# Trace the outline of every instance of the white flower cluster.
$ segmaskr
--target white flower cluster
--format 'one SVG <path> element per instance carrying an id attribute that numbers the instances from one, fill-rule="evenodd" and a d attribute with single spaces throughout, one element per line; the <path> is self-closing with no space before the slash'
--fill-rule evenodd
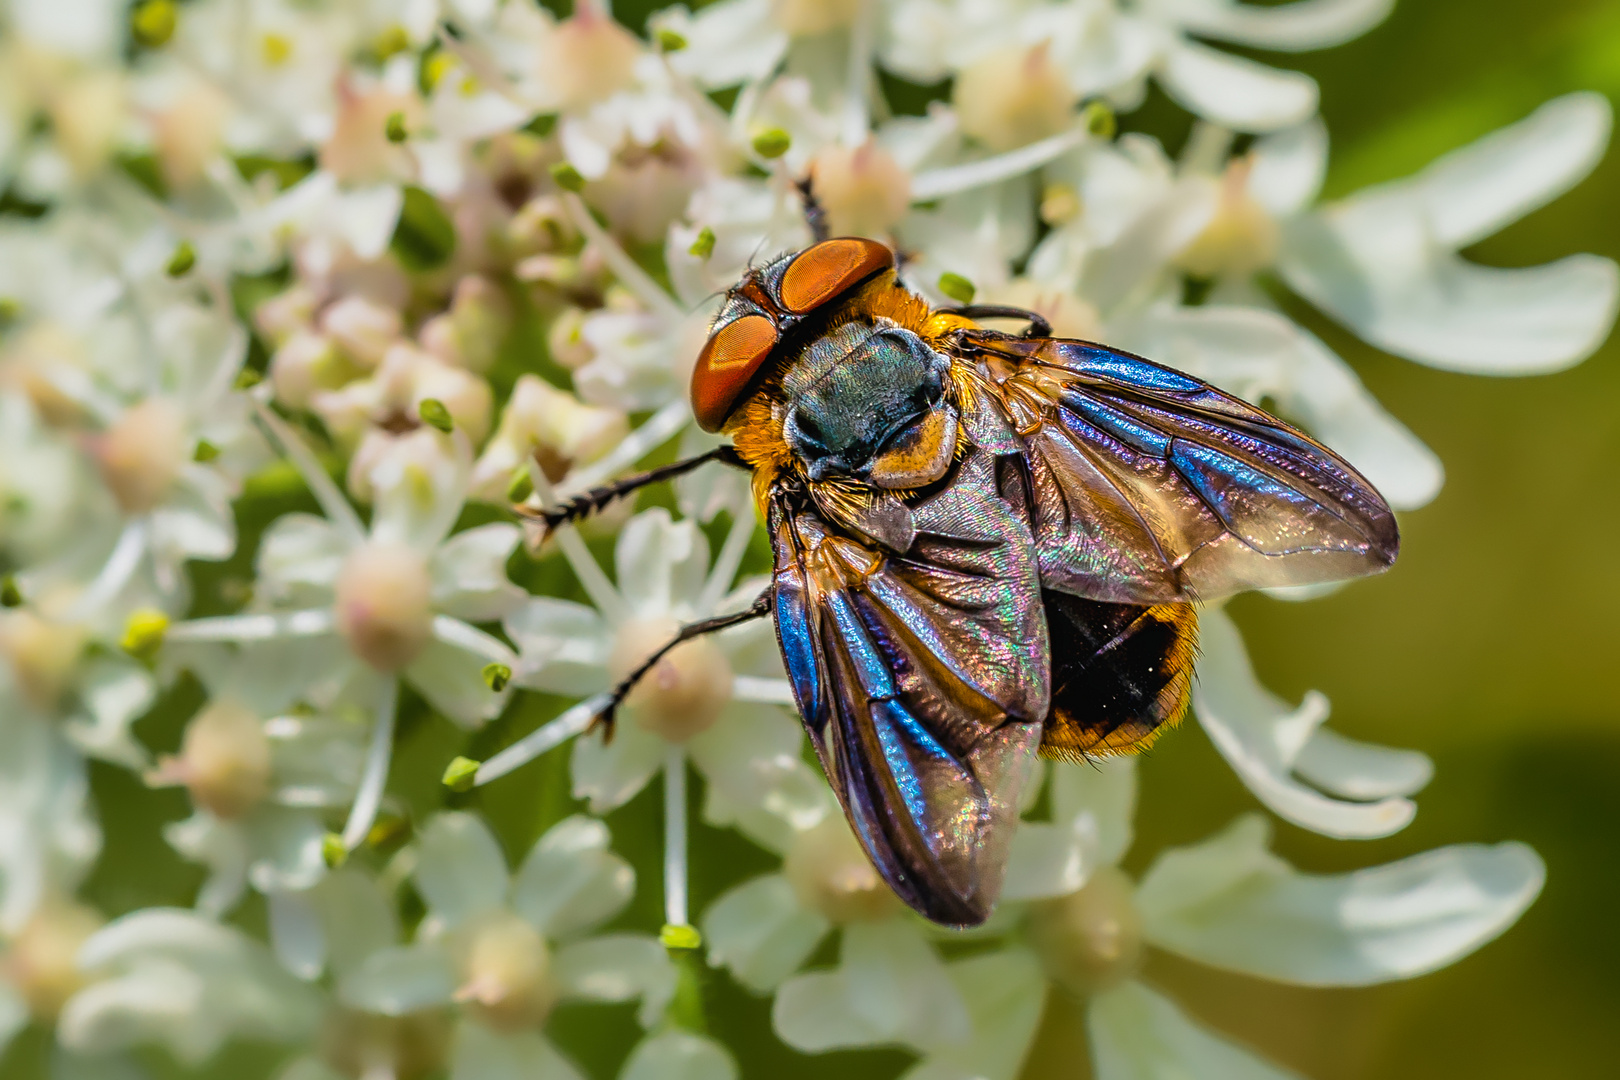
<path id="1" fill-rule="evenodd" d="M 1173 365 L 1275 409 L 1346 455 L 1403 511 L 1435 496 L 1442 466 L 1325 344 L 1282 312 L 1285 291 L 1382 349 L 1447 370 L 1511 376 L 1574 364 L 1604 340 L 1616 315 L 1617 267 L 1590 255 L 1514 271 L 1471 264 L 1458 252 L 1560 194 L 1588 173 L 1606 146 L 1611 116 L 1598 95 L 1570 95 L 1402 180 L 1322 204 L 1327 141 L 1312 79 L 1220 50 L 1304 51 L 1348 41 L 1385 17 L 1390 0 L 732 0 L 659 12 L 643 41 L 591 0 L 562 20 L 528 0 L 8 0 L 0 6 L 0 1027 L 0 1044 L 31 1023 L 53 1032 L 57 1076 L 120 1076 L 151 1043 L 194 1066 L 235 1038 L 285 1044 L 283 1079 L 580 1077 L 545 1032 L 559 1002 L 635 1002 L 646 1037 L 629 1052 L 621 1080 L 730 1080 L 736 1064 L 702 1028 L 698 957 L 773 1001 L 775 1033 L 795 1049 L 895 1045 L 915 1052 L 912 1080 L 1014 1077 L 1050 991 L 1082 996 L 1097 1076 L 1281 1077 L 1286 1073 L 1201 1027 L 1135 977 L 1146 945 L 1268 980 L 1341 987 L 1416 976 L 1462 957 L 1508 928 L 1540 891 L 1543 867 L 1524 845 L 1458 846 L 1340 876 L 1305 875 L 1268 852 L 1266 819 L 1249 814 L 1195 847 L 1162 851 L 1139 882 L 1117 868 L 1133 834 L 1134 763 L 1046 767 L 1012 851 L 1002 908 L 968 948 L 905 912 L 862 856 L 805 749 L 769 627 L 757 622 L 677 648 L 630 698 L 615 740 L 585 734 L 572 745 L 572 795 L 600 816 L 663 775 L 664 935 L 607 930 L 637 886 L 601 820 L 583 813 L 553 824 L 512 870 L 488 824 L 464 809 L 410 822 L 388 780 L 401 702 L 415 700 L 471 731 L 499 718 L 520 689 L 583 700 L 485 763 L 452 766 L 452 787 L 488 782 L 584 731 L 598 697 L 684 622 L 746 607 L 756 516 L 739 477 L 697 473 L 677 483 L 678 516 L 624 503 L 527 551 L 506 504 L 566 496 L 630 470 L 656 451 L 713 446 L 691 423 L 685 385 L 718 297 L 750 261 L 808 243 L 797 180 L 810 176 L 832 229 L 895 243 L 909 284 L 938 303 L 965 295 L 1041 311 L 1060 335 L 1100 339 Z M 1335 838 L 1385 837 L 1407 825 L 1431 768 L 1423 754 L 1357 743 L 1328 729 L 1321 694 L 1289 706 L 1257 684 L 1236 628 L 1219 609 L 1205 612 L 1196 719 L 1257 799 L 1278 818 Z M 164 837 L 209 873 L 192 906 L 102 914 L 75 896 L 101 845 L 86 757 L 186 790 L 195 812 Z M 737 883 L 702 913 L 686 910 L 687 765 L 704 779 L 704 816 L 781 856 L 781 871 Z M 132 726 L 184 671 L 207 690 L 174 753 L 157 755 Z M 1141 104 L 1151 82 L 1197 118 L 1179 157 L 1115 119 Z M 507 572 L 556 561 L 589 604 L 520 589 Z M 951 90 L 919 116 L 893 113 L 878 75 Z M 281 512 L 240 559 L 238 526 L 304 490 L 322 514 Z M 252 576 L 198 592 L 188 562 L 232 560 Z M 232 920 L 250 892 L 264 898 L 266 940 Z M 838 965 L 805 969 L 836 931 Z M 617 533 L 612 577 L 591 553 Z"/>

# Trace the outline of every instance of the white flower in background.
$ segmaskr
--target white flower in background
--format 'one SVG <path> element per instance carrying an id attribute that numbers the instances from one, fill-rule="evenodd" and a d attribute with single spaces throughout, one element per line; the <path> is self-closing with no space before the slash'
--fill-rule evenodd
<path id="1" fill-rule="evenodd" d="M 251 653 L 216 666 L 203 664 L 212 699 L 188 722 L 178 754 L 163 756 L 145 778 L 150 786 L 185 786 L 193 802 L 193 816 L 165 827 L 165 838 L 186 857 L 207 866 L 211 874 L 198 893 L 196 908 L 215 917 L 237 906 L 249 884 L 266 895 L 309 888 L 327 872 L 322 847 L 327 832 L 326 815 L 350 806 L 365 763 L 365 716 L 324 716 L 309 710 L 262 717 L 247 700 L 231 695 L 236 684 L 250 691 L 264 680 L 235 673 L 252 662 Z"/>
<path id="2" fill-rule="evenodd" d="M 1620 275 L 1611 259 L 1577 254 L 1540 267 L 1512 269 L 1486 267 L 1464 260 L 1457 253 L 1556 198 L 1592 171 L 1608 144 L 1613 112 L 1607 100 L 1598 94 L 1574 93 L 1547 103 L 1526 119 L 1446 155 L 1411 178 L 1370 188 L 1287 224 L 1277 265 L 1288 286 L 1376 346 L 1439 368 L 1485 374 L 1527 374 L 1563 368 L 1589 355 L 1608 335 L 1615 318 Z"/>
<path id="3" fill-rule="evenodd" d="M 323 710 L 363 709 L 373 717 L 365 766 L 342 838 L 350 850 L 367 837 L 380 805 L 388 772 L 402 678 L 423 695 L 434 708 L 457 723 L 473 727 L 496 716 L 506 701 L 505 676 L 492 677 L 485 668 L 511 673 L 518 658 L 503 642 L 471 624 L 496 620 L 516 609 L 525 595 L 506 578 L 505 563 L 521 537 L 515 524 L 493 523 L 449 536 L 466 498 L 471 455 L 464 436 L 421 426 L 377 463 L 368 478 L 374 501 L 369 530 L 292 430 L 265 407 L 262 416 L 327 514 L 325 518 L 295 513 L 280 517 L 261 542 L 254 611 L 175 624 L 166 631 L 169 643 L 232 643 L 250 655 L 235 686 L 257 680 L 251 697 L 268 716 L 303 701 Z M 203 666 L 221 661 L 214 648 L 186 655 L 184 648 L 170 662 Z"/>
<path id="4" fill-rule="evenodd" d="M 180 1062 L 193 1068 L 210 1058 L 229 1038 L 238 1037 L 289 1043 L 313 1037 L 319 1017 L 319 995 L 281 966 L 268 948 L 237 929 L 217 923 L 188 910 L 147 908 L 122 916 L 91 935 L 77 954 L 84 985 L 61 1007 L 56 1036 L 65 1048 L 84 1054 L 104 1054 L 153 1043 L 163 1045 Z"/>
<path id="5" fill-rule="evenodd" d="M 518 379 L 494 433 L 475 464 L 471 481 L 472 497 L 490 502 L 507 504 L 512 484 L 532 456 L 552 485 L 564 485 L 575 467 L 592 465 L 622 443 L 629 431 L 627 414 L 622 410 L 583 404 L 575 394 L 556 388 L 533 374 L 524 374 Z"/>
<path id="6" fill-rule="evenodd" d="M 1131 842 L 1136 761 L 1122 757 L 1087 767 L 1051 765 L 1051 822 L 1023 822 L 1012 849 L 1000 918 L 1019 921 L 1019 931 L 1005 949 L 951 963 L 951 976 L 973 1013 L 972 1022 L 933 1044 L 910 1078 L 1015 1077 L 1040 1017 L 1048 986 L 1086 998 L 1094 1070 L 1102 1080 L 1169 1073 L 1289 1076 L 1188 1019 L 1174 1004 L 1133 977 L 1147 945 L 1241 974 L 1307 986 L 1361 986 L 1413 977 L 1459 960 L 1504 932 L 1538 895 L 1546 873 L 1540 859 L 1524 844 L 1453 845 L 1384 865 L 1337 875 L 1302 874 L 1267 850 L 1270 828 L 1258 815 L 1246 815 L 1201 844 L 1163 851 L 1137 884 L 1116 867 Z M 839 1008 L 809 1014 L 815 1022 L 835 1029 L 860 1017 L 857 1003 L 846 998 Z"/>
<path id="7" fill-rule="evenodd" d="M 1140 105 L 1149 75 L 1178 103 L 1207 119 L 1246 131 L 1271 131 L 1304 120 L 1317 108 L 1315 81 L 1300 73 L 1275 69 L 1204 45 L 1196 38 L 1277 51 L 1304 51 L 1338 45 L 1363 33 L 1386 18 L 1393 0 L 1320 0 L 1265 6 L 1221 0 L 1159 0 L 1129 5 L 1071 0 L 1067 3 L 1017 2 L 1009 4 L 982 0 L 901 0 L 887 5 L 881 59 L 885 67 L 920 84 L 934 84 L 953 74 L 971 79 L 982 70 L 1005 72 L 1002 83 L 1017 79 L 1016 68 L 1034 50 L 1047 50 L 1052 68 L 1066 74 L 1069 91 L 1076 97 L 1102 95 L 1126 109 Z"/>
<path id="8" fill-rule="evenodd" d="M 765 812 L 727 805 L 722 807 L 751 838 L 783 858 L 782 870 L 742 882 L 715 900 L 701 917 L 710 965 L 727 967 L 740 984 L 757 993 L 774 993 L 773 1023 L 780 1038 L 800 1051 L 817 1052 L 837 1046 L 904 1044 L 925 1046 L 950 1037 L 969 1023 L 965 994 L 958 991 L 924 928 L 882 880 L 855 838 L 829 789 L 817 782 L 819 798 Z M 840 934 L 840 964 L 833 970 L 796 974 L 831 932 Z"/>
<path id="9" fill-rule="evenodd" d="M 583 1075 L 547 1040 L 543 1031 L 553 1006 L 564 1001 L 639 1001 L 638 1020 L 645 1029 L 659 1023 L 675 991 L 677 973 L 663 946 L 653 937 L 627 933 L 591 934 L 627 904 L 634 889 L 634 871 L 608 849 L 609 831 L 601 822 L 578 815 L 564 820 L 543 834 L 510 879 L 498 842 L 478 818 L 462 813 L 441 813 L 421 834 L 414 881 L 429 910 L 417 937 L 449 955 L 455 975 L 454 989 L 444 1003 L 460 1005 L 460 1017 L 450 1075 L 456 1080 L 491 1080 L 518 1075 L 546 1080 L 576 1080 Z M 632 1051 L 655 1076 L 679 1076 L 684 1044 L 654 1034 Z"/>

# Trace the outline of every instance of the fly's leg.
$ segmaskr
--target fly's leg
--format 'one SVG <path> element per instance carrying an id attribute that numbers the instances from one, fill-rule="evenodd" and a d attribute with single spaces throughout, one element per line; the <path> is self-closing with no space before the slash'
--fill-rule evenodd
<path id="1" fill-rule="evenodd" d="M 774 588 L 767 588 L 747 609 L 732 614 L 714 617 L 685 625 L 641 664 L 614 687 L 607 702 L 597 714 L 592 726 L 601 725 L 604 730 L 604 741 L 611 741 L 618 708 L 639 682 L 667 653 L 685 642 L 741 624 L 768 616 L 774 608 Z"/>
<path id="2" fill-rule="evenodd" d="M 961 315 L 967 318 L 1013 318 L 1026 320 L 1029 324 L 1022 336 L 1026 338 L 1041 338 L 1052 337 L 1052 327 L 1045 317 L 1033 311 L 1012 306 L 989 304 L 970 304 L 965 306 L 939 309 L 946 312 Z"/>
<path id="3" fill-rule="evenodd" d="M 522 506 L 513 508 L 519 516 L 543 527 L 546 533 L 599 512 L 616 500 L 644 486 L 677 477 L 713 461 L 745 469 L 750 468 L 728 444 L 698 456 L 662 466 L 585 491 L 554 506 L 537 510 Z"/>
<path id="4" fill-rule="evenodd" d="M 830 238 L 830 228 L 827 221 L 826 212 L 813 190 L 813 174 L 807 174 L 795 184 L 801 196 L 803 214 L 815 242 L 819 243 Z"/>

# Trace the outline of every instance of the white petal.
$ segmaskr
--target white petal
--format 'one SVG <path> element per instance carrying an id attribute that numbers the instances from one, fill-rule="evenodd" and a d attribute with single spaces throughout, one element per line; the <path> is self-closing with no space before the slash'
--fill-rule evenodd
<path id="1" fill-rule="evenodd" d="M 1301 751 L 1294 764 L 1295 771 L 1318 787 L 1348 799 L 1372 800 L 1399 795 L 1411 795 L 1426 786 L 1433 774 L 1433 764 L 1427 756 L 1417 751 L 1392 748 L 1354 741 L 1324 727 L 1317 730 Z"/>
<path id="2" fill-rule="evenodd" d="M 189 818 L 166 825 L 163 830 L 164 839 L 189 861 L 201 863 L 209 868 L 209 876 L 200 889 L 195 902 L 198 911 L 213 918 L 218 918 L 233 908 L 245 892 L 248 855 L 244 830 L 237 824 L 223 821 L 204 811 L 197 811 Z"/>
<path id="3" fill-rule="evenodd" d="M 610 837 L 607 826 L 599 820 L 576 814 L 552 827 L 534 845 L 513 882 L 511 906 L 550 939 L 566 938 L 608 921 L 622 909 L 634 892 L 635 874 L 627 862 L 609 850 Z"/>
<path id="4" fill-rule="evenodd" d="M 1611 259 L 1579 254 L 1536 267 L 1505 269 L 1476 266 L 1433 244 L 1413 206 L 1390 201 L 1331 208 L 1325 215 L 1296 221 L 1286 229 L 1278 266 L 1289 286 L 1377 347 L 1447 370 L 1500 375 L 1529 374 L 1562 369 L 1588 356 L 1607 337 L 1615 316 L 1620 273 Z"/>
<path id="5" fill-rule="evenodd" d="M 677 605 L 688 604 L 700 594 L 708 569 L 708 543 L 692 521 L 673 522 L 667 510 L 657 508 L 637 514 L 621 531 L 616 550 L 617 587 L 634 611 L 643 617 L 664 617 L 676 610 Z"/>
<path id="6" fill-rule="evenodd" d="M 465 1020 L 458 1029 L 450 1069 L 450 1080 L 586 1080 L 585 1076 L 538 1032 L 528 1031 L 511 1034 L 496 1033 L 476 1023 Z"/>
<path id="7" fill-rule="evenodd" d="M 1038 961 L 1025 948 L 1013 948 L 950 963 L 950 975 L 972 1015 L 971 1038 L 965 1042 L 959 1037 L 901 1076 L 903 1080 L 1014 1080 L 1039 1025 L 1048 987 Z"/>
<path id="8" fill-rule="evenodd" d="M 340 977 L 355 969 L 370 955 L 393 944 L 398 936 L 398 922 L 394 906 L 374 879 L 352 869 L 346 869 L 329 874 L 312 892 L 327 943 L 328 963 L 334 974 Z"/>
<path id="9" fill-rule="evenodd" d="M 592 813 L 603 813 L 625 803 L 643 788 L 662 764 L 667 745 L 665 741 L 637 726 L 632 717 L 621 718 L 611 743 L 605 743 L 600 734 L 591 734 L 575 740 L 570 758 L 574 798 L 587 799 Z"/>
<path id="10" fill-rule="evenodd" d="M 1417 185 L 1436 240 L 1453 248 L 1463 248 L 1494 233 L 1562 195 L 1589 174 L 1602 157 L 1609 140 L 1613 112 L 1606 97 L 1589 91 L 1574 93 L 1549 101 L 1524 120 L 1499 130 L 1436 160 L 1408 183 Z"/>
<path id="11" fill-rule="evenodd" d="M 728 967 L 738 982 L 757 993 L 770 992 L 802 965 L 831 928 L 827 918 L 800 905 L 789 882 L 778 873 L 749 880 L 723 894 L 708 907 L 701 920 L 710 965 Z"/>
<path id="12" fill-rule="evenodd" d="M 774 69 L 788 46 L 788 35 L 776 27 L 770 0 L 721 0 L 689 15 L 683 7 L 667 9 L 653 19 L 654 28 L 675 30 L 688 42 L 687 47 L 669 56 L 669 64 L 679 73 L 692 79 L 705 89 L 718 89 L 765 77 Z"/>
<path id="13" fill-rule="evenodd" d="M 676 973 L 663 946 L 653 938 L 627 934 L 615 934 L 588 939 L 561 947 L 555 955 L 554 973 L 564 995 L 587 1000 L 613 1002 L 641 998 L 638 1020 L 644 1028 L 651 1026 L 662 1014 L 675 989 Z"/>
<path id="14" fill-rule="evenodd" d="M 236 544 L 235 520 L 230 507 L 231 486 L 214 471 L 195 465 L 188 465 L 175 485 L 168 502 L 151 513 L 152 547 L 157 558 L 179 561 L 190 558 L 213 560 L 225 559 L 234 551 Z"/>
<path id="15" fill-rule="evenodd" d="M 738 1073 L 736 1065 L 726 1048 L 714 1040 L 677 1028 L 670 1028 L 648 1037 L 634 1048 L 619 1075 L 619 1080 L 736 1080 Z"/>
<path id="16" fill-rule="evenodd" d="M 493 523 L 456 534 L 436 549 L 431 558 L 434 609 L 442 613 L 469 622 L 488 622 L 498 620 L 515 611 L 527 597 L 527 593 L 508 580 L 505 564 L 521 538 L 519 527 L 506 523 Z"/>
<path id="17" fill-rule="evenodd" d="M 483 670 L 491 661 L 515 666 L 516 657 L 497 639 L 457 620 L 440 615 L 434 622 L 434 638 L 404 672 L 406 678 L 440 713 L 465 726 L 475 726 L 500 714 L 511 689 L 494 692 L 485 680 Z"/>
<path id="18" fill-rule="evenodd" d="M 1302 211 L 1317 198 L 1325 175 L 1328 151 L 1328 137 L 1326 129 L 1319 117 L 1313 117 L 1305 123 L 1264 136 L 1256 140 L 1251 150 L 1253 164 L 1248 179 L 1248 193 L 1275 217 L 1286 217 Z"/>
<path id="19" fill-rule="evenodd" d="M 370 536 L 374 542 L 406 545 L 425 554 L 432 551 L 452 530 L 466 497 L 471 468 L 470 449 L 461 433 L 444 438 L 424 427 L 405 439 L 398 440 L 370 471 L 374 502 Z"/>
<path id="20" fill-rule="evenodd" d="M 608 688 L 609 680 L 606 670 L 612 647 L 612 636 L 601 616 L 590 607 L 549 597 L 533 597 L 503 621 L 503 629 L 520 650 L 522 664 L 516 674 L 517 681 L 527 688 L 571 696 L 586 696 Z"/>
<path id="21" fill-rule="evenodd" d="M 1394 0 L 1302 0 L 1270 6 L 1224 0 L 1156 0 L 1149 7 L 1165 13 L 1201 37 L 1234 42 L 1258 48 L 1280 51 L 1304 51 L 1330 47 L 1352 40 L 1382 22 L 1393 8 Z"/>
<path id="22" fill-rule="evenodd" d="M 248 868 L 248 877 L 254 888 L 267 894 L 279 891 L 308 889 L 324 877 L 327 870 L 322 853 L 325 823 L 319 812 L 301 808 L 265 807 L 244 824 L 253 858 Z"/>
<path id="23" fill-rule="evenodd" d="M 1183 41 L 1169 47 L 1158 78 L 1170 96 L 1200 116 L 1238 131 L 1267 132 L 1302 123 L 1316 110 L 1319 92 L 1313 79 L 1301 73 L 1276 69 L 1200 45 Z"/>
<path id="24" fill-rule="evenodd" d="M 1184 1077 L 1200 1080 L 1297 1080 L 1296 1075 L 1274 1066 L 1188 1019 L 1172 1002 L 1139 983 L 1131 981 L 1093 997 L 1088 1012 L 1088 1030 L 1097 1080 L 1161 1080 Z"/>
<path id="25" fill-rule="evenodd" d="M 1135 798 L 1135 762 L 1129 757 L 1105 759 L 1087 767 L 1055 762 L 1052 769 L 1052 822 L 1022 822 L 1012 841 L 1001 897 L 1008 900 L 1024 900 L 1064 895 L 1078 890 L 1098 867 L 1116 864 L 1130 845 Z"/>
<path id="26" fill-rule="evenodd" d="M 325 966 L 326 942 L 318 911 L 308 891 L 298 892 L 272 892 L 266 895 L 271 946 L 282 965 L 299 978 L 310 981 L 318 977 Z"/>
<path id="27" fill-rule="evenodd" d="M 814 972 L 792 977 L 780 985 L 772 1009 L 773 1024 L 779 1036 L 792 1047 L 808 1053 L 836 1048 L 900 1043 L 923 1049 L 958 1038 L 971 1028 L 967 1008 L 933 948 L 910 923 L 893 918 L 878 924 L 854 924 L 844 929 L 840 966 L 832 972 Z"/>
<path id="28" fill-rule="evenodd" d="M 276 518 L 266 530 L 261 541 L 256 564 L 265 594 L 264 599 L 291 606 L 313 606 L 331 601 L 333 587 L 350 546 L 345 534 L 326 519 L 305 513 L 289 513 Z"/>
<path id="29" fill-rule="evenodd" d="M 338 997 L 345 1005 L 358 1010 L 389 1016 L 399 1016 L 433 1006 L 448 1004 L 454 996 L 456 972 L 449 956 L 431 945 L 392 946 L 370 954 L 359 966 L 342 977 L 338 985 Z"/>
<path id="30" fill-rule="evenodd" d="M 1539 894 L 1546 873 L 1541 859 L 1524 844 L 1453 845 L 1384 865 L 1337 875 L 1302 874 L 1265 850 L 1269 830 L 1262 819 L 1248 815 L 1204 844 L 1164 852 L 1145 876 L 1137 893 L 1146 937 L 1156 945 L 1211 965 L 1281 981 L 1317 986 L 1365 985 L 1423 974 L 1457 961 L 1507 930 Z"/>
<path id="31" fill-rule="evenodd" d="M 1341 801 L 1327 797 L 1292 778 L 1292 769 L 1304 747 L 1328 715 L 1328 700 L 1317 692 L 1309 692 L 1297 709 L 1290 709 L 1257 682 L 1237 628 L 1223 611 L 1207 608 L 1201 615 L 1200 644 L 1202 652 L 1193 692 L 1194 710 L 1210 738 L 1252 792 L 1275 813 L 1303 827 L 1339 838 L 1368 838 L 1388 835 L 1404 827 L 1415 813 L 1415 805 L 1406 798 L 1392 796 L 1368 803 Z"/>
<path id="32" fill-rule="evenodd" d="M 110 655 L 96 658 L 85 664 L 77 690 L 85 713 L 70 718 L 65 729 L 72 741 L 88 754 L 136 769 L 144 768 L 148 762 L 147 752 L 131 733 L 131 725 L 150 708 L 156 693 L 156 682 L 144 667 L 125 658 Z"/>
<path id="33" fill-rule="evenodd" d="M 504 856 L 497 840 L 480 818 L 467 812 L 443 812 L 434 817 L 420 834 L 415 879 L 416 887 L 433 915 L 450 927 L 462 925 L 479 915 L 504 904 L 508 887 L 508 875 Z"/>
<path id="34" fill-rule="evenodd" d="M 711 785 L 721 789 L 730 801 L 739 806 L 759 806 L 789 782 L 802 765 L 801 750 L 804 740 L 801 724 L 778 707 L 736 702 L 729 704 L 713 727 L 689 740 L 688 746 L 693 762 Z"/>

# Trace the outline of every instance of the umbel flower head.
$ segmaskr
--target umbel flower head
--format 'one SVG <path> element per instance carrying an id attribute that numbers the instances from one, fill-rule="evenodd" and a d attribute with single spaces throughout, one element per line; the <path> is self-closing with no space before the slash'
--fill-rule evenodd
<path id="1" fill-rule="evenodd" d="M 612 739 L 594 722 L 611 688 L 687 622 L 746 611 L 766 587 L 767 551 L 746 479 L 715 465 L 553 532 L 522 518 L 632 471 L 719 445 L 691 422 L 690 375 L 722 296 L 749 267 L 810 243 L 805 181 L 829 227 L 893 246 L 904 283 L 936 304 L 1003 303 L 1039 312 L 1057 333 L 1151 356 L 1279 413 L 1346 457 L 1403 513 L 1435 498 L 1443 463 L 1299 317 L 1305 307 L 1378 349 L 1451 372 L 1508 377 L 1574 365 L 1609 335 L 1620 291 L 1613 262 L 1586 254 L 1513 270 L 1474 263 L 1471 246 L 1579 184 L 1608 146 L 1610 107 L 1598 94 L 1571 93 L 1403 178 L 1324 202 L 1330 143 L 1314 81 L 1276 58 L 1351 41 L 1388 15 L 1390 0 L 1257 3 L 1087 0 L 729 0 L 657 11 L 638 34 L 593 0 L 560 17 L 528 0 L 369 4 L 143 0 L 135 5 L 14 0 L 0 16 L 0 773 L 0 1043 L 33 1028 L 59 1079 L 217 1066 L 234 1042 L 274 1055 L 279 1080 L 577 1080 L 735 1080 L 721 980 L 769 999 L 774 1036 L 803 1054 L 877 1045 L 909 1054 L 912 1080 L 1010 1080 L 1023 1070 L 1046 1001 L 1070 1005 L 1099 1077 L 1289 1075 L 1186 1014 L 1143 973 L 1154 950 L 1276 983 L 1349 987 L 1417 977 L 1466 956 L 1509 928 L 1542 888 L 1542 861 L 1522 843 L 1459 844 L 1339 874 L 1306 873 L 1271 852 L 1269 816 L 1340 841 L 1391 836 L 1411 822 L 1434 767 L 1422 752 L 1358 742 L 1329 727 L 1324 694 L 1286 701 L 1261 685 L 1236 621 L 1218 606 L 1202 609 L 1195 721 L 1258 805 L 1199 843 L 1131 856 L 1137 764 L 1043 765 L 1024 797 L 999 910 L 970 936 L 925 925 L 882 882 L 809 754 L 769 623 L 759 619 L 667 653 L 619 709 Z M 196 870 L 101 864 L 103 820 L 112 838 L 151 828 Z M 693 847 L 717 830 L 755 853 L 718 867 Z M 163 789 L 164 823 L 123 805 L 140 783 Z M 1191 122 L 1179 147 L 1151 134 L 1172 104 Z M 585 1031 L 613 1030 L 611 1053 L 581 1051 Z"/>

